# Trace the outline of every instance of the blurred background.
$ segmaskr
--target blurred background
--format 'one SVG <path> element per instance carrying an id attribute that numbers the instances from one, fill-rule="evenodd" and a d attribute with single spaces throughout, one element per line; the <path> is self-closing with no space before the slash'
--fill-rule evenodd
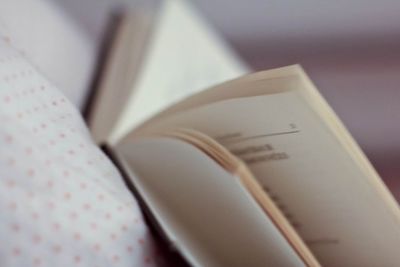
<path id="1" fill-rule="evenodd" d="M 392 0 L 373 1 L 369 0 L 325 1 L 307 0 L 192 0 L 193 5 L 204 17 L 234 48 L 242 59 L 254 70 L 267 69 L 297 63 L 301 64 L 356 139 L 398 199 L 400 199 L 400 7 L 400 1 Z M 28 19 L 35 11 L 40 14 L 48 14 L 50 9 L 57 10 L 57 16 L 65 18 L 60 24 L 73 21 L 64 32 L 59 32 L 60 38 L 53 38 L 52 42 L 60 42 L 60 46 L 69 46 L 82 52 L 83 57 L 88 57 L 87 63 L 81 63 L 77 68 L 87 69 L 83 64 L 93 64 L 93 58 L 101 40 L 110 10 L 114 6 L 120 4 L 136 5 L 144 1 L 126 0 L 26 0 L 22 1 L 8 0 L 0 0 L 6 3 L 0 12 L 0 17 L 8 23 L 19 20 L 15 27 L 24 22 L 29 24 Z M 83 41 L 78 48 L 61 37 L 70 34 L 72 27 L 74 32 L 78 31 Z M 37 27 L 46 27 L 55 30 L 51 25 L 54 21 L 47 23 L 36 19 Z M 22 9 L 25 15 L 14 19 L 11 13 Z M 36 35 L 46 36 L 44 31 L 35 30 Z M 18 38 L 29 40 L 22 35 Z M 36 7 L 40 1 L 41 8 Z M 83 87 L 75 86 L 79 90 Z"/>

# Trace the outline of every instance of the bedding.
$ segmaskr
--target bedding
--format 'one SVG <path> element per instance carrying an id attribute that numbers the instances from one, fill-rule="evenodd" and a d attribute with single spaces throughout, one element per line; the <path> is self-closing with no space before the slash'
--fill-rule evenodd
<path id="1" fill-rule="evenodd" d="M 88 131 L 76 107 L 26 59 L 23 53 L 15 48 L 11 37 L 0 31 L 0 240 L 0 266 L 105 266 L 158 266 L 155 244 L 145 223 L 136 201 L 125 186 L 121 177 L 117 170 L 102 152 L 92 141 Z"/>

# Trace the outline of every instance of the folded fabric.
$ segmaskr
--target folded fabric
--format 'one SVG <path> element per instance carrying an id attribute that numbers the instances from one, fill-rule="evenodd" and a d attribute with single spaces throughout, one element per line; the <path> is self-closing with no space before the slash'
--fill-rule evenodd
<path id="1" fill-rule="evenodd" d="M 12 39 L 0 32 L 0 240 L 0 266 L 143 266 L 156 266 L 155 250 L 154 244 L 135 200 L 125 186 L 119 173 L 93 142 L 79 113 L 66 97 L 37 71 L 12 44 Z"/>
<path id="2" fill-rule="evenodd" d="M 24 52 L 25 57 L 42 72 L 44 73 L 47 79 L 57 86 L 73 104 L 82 108 L 87 91 L 91 81 L 91 76 L 96 58 L 97 50 L 97 43 L 89 38 L 84 30 L 65 9 L 59 7 L 60 1 L 48 0 L 0 0 L 0 31 L 5 31 L 11 34 L 13 38 L 13 46 Z"/>

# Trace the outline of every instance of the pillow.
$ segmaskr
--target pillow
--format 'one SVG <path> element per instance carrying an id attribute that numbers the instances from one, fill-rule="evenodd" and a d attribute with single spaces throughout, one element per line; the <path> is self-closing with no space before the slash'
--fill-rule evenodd
<path id="1" fill-rule="evenodd" d="M 0 211 L 0 266 L 105 266 L 156 266 L 155 247 L 136 202 L 125 186 L 119 172 L 93 142 L 79 113 L 63 94 L 47 80 L 13 47 L 11 38 L 0 33 Z"/>

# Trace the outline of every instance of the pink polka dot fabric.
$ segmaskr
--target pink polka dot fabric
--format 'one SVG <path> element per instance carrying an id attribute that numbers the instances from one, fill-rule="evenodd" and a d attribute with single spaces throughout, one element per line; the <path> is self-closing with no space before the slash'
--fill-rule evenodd
<path id="1" fill-rule="evenodd" d="M 0 266 L 69 266 L 105 266 L 156 266 L 154 246 L 135 199 L 127 189 L 116 169 L 92 141 L 86 128 L 78 112 L 69 101 L 27 62 L 22 54 L 13 48 L 11 38 L 0 34 Z"/>

